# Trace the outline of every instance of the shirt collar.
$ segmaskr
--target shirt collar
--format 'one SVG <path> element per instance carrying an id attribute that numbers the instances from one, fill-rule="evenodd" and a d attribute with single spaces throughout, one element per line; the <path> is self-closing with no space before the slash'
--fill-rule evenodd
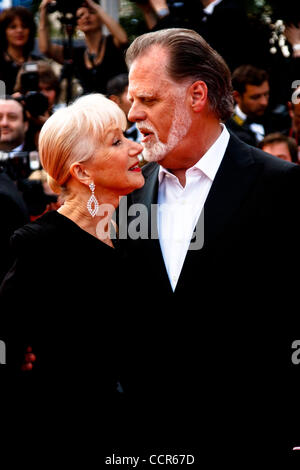
<path id="1" fill-rule="evenodd" d="M 216 6 L 223 0 L 214 0 L 213 2 L 209 4 L 206 8 L 203 8 L 203 11 L 208 15 L 212 15 L 215 7 Z"/>
<path id="2" fill-rule="evenodd" d="M 213 181 L 217 172 L 226 150 L 229 141 L 230 135 L 225 125 L 221 123 L 222 128 L 222 132 L 213 144 L 202 157 L 198 161 L 195 165 L 187 170 L 187 173 L 193 172 L 195 168 L 203 173 L 212 181 Z M 160 165 L 158 177 L 160 185 L 166 174 L 172 176 L 170 177 L 176 178 L 176 176 Z"/>
<path id="3" fill-rule="evenodd" d="M 247 115 L 242 111 L 238 105 L 236 105 L 235 108 L 235 112 L 237 116 L 239 116 L 244 122 L 247 118 Z"/>
<path id="4" fill-rule="evenodd" d="M 15 148 L 11 150 L 11 153 L 21 152 L 23 150 L 24 144 L 23 142 L 22 144 L 21 144 Z"/>

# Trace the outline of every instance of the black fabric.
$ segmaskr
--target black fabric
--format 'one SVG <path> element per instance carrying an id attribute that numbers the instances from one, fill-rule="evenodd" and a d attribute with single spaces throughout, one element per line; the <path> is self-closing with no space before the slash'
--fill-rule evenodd
<path id="1" fill-rule="evenodd" d="M 110 432 L 116 434 L 119 429 L 116 421 L 122 402 L 122 341 L 121 332 L 125 334 L 127 312 L 124 294 L 124 257 L 117 246 L 114 250 L 81 229 L 69 219 L 54 211 L 47 213 L 35 222 L 27 225 L 16 232 L 12 238 L 12 246 L 15 256 L 15 262 L 1 285 L 1 333 L 1 339 L 6 341 L 7 357 L 6 366 L 1 366 L 2 390 L 8 394 L 7 403 L 11 419 L 16 418 L 19 428 L 28 427 L 28 434 L 57 460 L 59 443 L 63 444 L 65 435 L 79 447 L 81 455 L 85 454 L 93 441 L 98 441 L 104 432 L 102 452 L 110 441 Z M 24 361 L 26 346 L 31 346 L 36 358 L 32 371 L 22 371 L 21 366 Z M 67 458 L 65 449 L 62 457 Z"/>
<path id="2" fill-rule="evenodd" d="M 79 80 L 84 93 L 91 93 L 96 92 L 106 94 L 106 87 L 108 80 L 117 75 L 123 73 L 127 73 L 127 69 L 124 57 L 124 51 L 116 47 L 113 42 L 113 36 L 109 34 L 106 38 L 105 53 L 102 62 L 91 69 L 86 68 L 84 59 L 85 47 L 76 47 L 73 51 L 73 56 L 74 74 Z"/>
<path id="3" fill-rule="evenodd" d="M 258 142 L 255 133 L 250 129 L 249 125 L 246 121 L 242 124 L 241 125 L 236 122 L 234 118 L 230 118 L 230 119 L 226 121 L 226 124 L 227 128 L 231 130 L 237 137 L 248 145 L 257 146 Z"/>
<path id="4" fill-rule="evenodd" d="M 16 185 L 5 172 L 0 170 L 0 211 L 1 215 L 0 234 L 1 257 L 0 258 L 0 283 L 9 268 L 12 261 L 12 258 L 10 250 L 10 238 L 14 231 L 25 224 L 29 221 L 29 215 L 24 201 L 21 194 L 18 190 Z"/>
<path id="5" fill-rule="evenodd" d="M 284 124 L 284 117 L 268 110 L 262 117 L 255 117 L 252 119 L 247 117 L 245 121 L 241 124 L 235 120 L 235 116 L 226 121 L 226 125 L 237 137 L 248 145 L 257 146 L 259 142 L 257 139 L 255 132 L 253 132 L 249 126 L 253 123 L 261 124 L 264 127 L 265 135 L 267 135 L 273 132 L 279 132 Z M 238 121 L 240 120 L 238 117 Z"/>
<path id="6" fill-rule="evenodd" d="M 171 290 L 158 240 L 144 239 L 132 240 L 130 255 L 135 261 L 135 270 L 142 278 L 144 288 L 140 300 L 145 309 L 143 319 L 135 319 L 142 334 L 133 336 L 131 344 L 135 344 L 128 362 L 133 370 L 127 374 L 134 397 L 133 404 L 145 442 L 163 446 L 194 448 L 199 454 L 200 461 L 230 463 L 231 468 L 240 468 L 241 462 L 273 464 L 291 455 L 293 446 L 300 442 L 298 397 L 300 367 L 291 362 L 293 341 L 299 337 L 299 315 L 297 311 L 297 280 L 290 275 L 299 265 L 298 247 L 293 244 L 295 234 L 299 234 L 299 188 L 300 170 L 298 166 L 281 161 L 243 143 L 232 135 L 225 155 L 214 181 L 204 207 L 204 244 L 202 249 L 188 252 L 175 292 Z M 127 202 L 129 207 L 133 204 L 145 204 L 147 208 L 157 203 L 158 179 L 158 164 L 150 163 L 144 167 L 145 186 L 130 195 Z"/>
<path id="7" fill-rule="evenodd" d="M 0 54 L 0 80 L 5 82 L 6 89 L 5 93 L 9 95 L 13 94 L 17 75 L 21 67 L 21 66 L 17 64 L 11 60 L 6 60 L 3 54 Z M 26 60 L 31 61 L 36 61 L 41 60 L 41 56 L 34 54 L 30 54 L 30 57 Z"/>

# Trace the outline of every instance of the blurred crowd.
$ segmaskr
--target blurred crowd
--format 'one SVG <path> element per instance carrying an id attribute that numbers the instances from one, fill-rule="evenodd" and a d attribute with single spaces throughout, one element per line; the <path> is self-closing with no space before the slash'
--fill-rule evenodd
<path id="1" fill-rule="evenodd" d="M 127 116 L 131 105 L 127 98 L 128 78 L 124 53 L 129 44 L 127 31 L 95 1 L 87 0 L 76 2 L 54 3 L 50 0 L 42 0 L 36 17 L 25 7 L 12 7 L 1 12 L 0 19 L 0 78 L 5 84 L 5 93 L 0 98 L 0 207 L 3 217 L 0 232 L 0 238 L 4 255 L 0 267 L 0 280 L 10 264 L 8 245 L 10 236 L 16 228 L 50 210 L 57 208 L 62 202 L 47 184 L 47 176 L 40 166 L 38 155 L 38 140 L 40 129 L 50 115 L 79 95 L 97 92 L 105 95 L 117 103 Z M 152 31 L 164 28 L 183 27 L 194 29 L 225 59 L 232 73 L 232 86 L 236 109 L 225 125 L 243 141 L 278 157 L 299 164 L 300 158 L 300 17 L 295 14 L 295 21 L 281 24 L 281 41 L 285 40 L 285 55 L 279 47 L 275 55 L 270 52 L 270 38 L 251 22 L 240 2 L 232 0 L 187 0 L 180 2 L 160 0 L 137 0 L 133 1 L 143 14 L 146 30 Z M 66 37 L 60 41 L 54 40 L 49 15 L 56 10 L 60 10 L 62 27 Z M 135 141 L 140 141 L 140 135 L 135 125 L 128 120 L 126 136 Z M 73 41 L 75 31 L 81 32 L 82 41 Z"/>

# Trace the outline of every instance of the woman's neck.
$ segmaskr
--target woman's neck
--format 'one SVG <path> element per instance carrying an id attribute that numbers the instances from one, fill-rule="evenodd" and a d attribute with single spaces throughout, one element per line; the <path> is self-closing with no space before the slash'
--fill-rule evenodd
<path id="1" fill-rule="evenodd" d="M 96 31 L 92 31 L 88 33 L 86 33 L 85 37 L 86 45 L 88 50 L 90 54 L 95 54 L 99 53 L 99 47 L 102 41 L 102 33 L 101 29 Z"/>
<path id="2" fill-rule="evenodd" d="M 23 47 L 16 47 L 9 45 L 7 49 L 7 53 L 9 56 L 10 57 L 17 62 L 24 62 L 26 58 L 25 58 L 23 50 Z"/>
<path id="3" fill-rule="evenodd" d="M 96 216 L 92 217 L 88 211 L 86 202 L 85 204 L 82 200 L 77 200 L 77 197 L 67 199 L 64 203 L 58 210 L 58 212 L 72 220 L 75 223 L 81 228 L 103 242 L 113 247 L 111 239 L 112 218 L 119 201 L 116 197 L 106 201 L 100 201 L 96 194 L 95 195 L 99 204 L 99 208 Z"/>

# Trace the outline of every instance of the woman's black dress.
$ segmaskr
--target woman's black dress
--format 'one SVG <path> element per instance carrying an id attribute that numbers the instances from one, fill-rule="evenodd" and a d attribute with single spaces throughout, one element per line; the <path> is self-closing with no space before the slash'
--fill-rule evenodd
<path id="1" fill-rule="evenodd" d="M 95 238 L 66 217 L 55 211 L 47 213 L 35 222 L 27 225 L 15 232 L 12 238 L 12 248 L 15 254 L 15 263 L 4 279 L 0 292 L 2 329 L 7 347 L 7 360 L 4 381 L 9 394 L 14 397 L 14 409 L 30 417 L 27 424 L 36 429 L 43 429 L 46 423 L 54 424 L 57 432 L 67 432 L 82 436 L 83 428 L 85 436 L 93 421 L 109 436 L 109 427 L 114 422 L 112 433 L 117 429 L 113 416 L 117 419 L 124 394 L 122 383 L 123 340 L 126 336 L 126 302 L 124 282 L 126 277 L 125 259 L 116 243 L 114 249 Z M 36 359 L 32 371 L 21 371 L 27 345 L 31 347 Z"/>

